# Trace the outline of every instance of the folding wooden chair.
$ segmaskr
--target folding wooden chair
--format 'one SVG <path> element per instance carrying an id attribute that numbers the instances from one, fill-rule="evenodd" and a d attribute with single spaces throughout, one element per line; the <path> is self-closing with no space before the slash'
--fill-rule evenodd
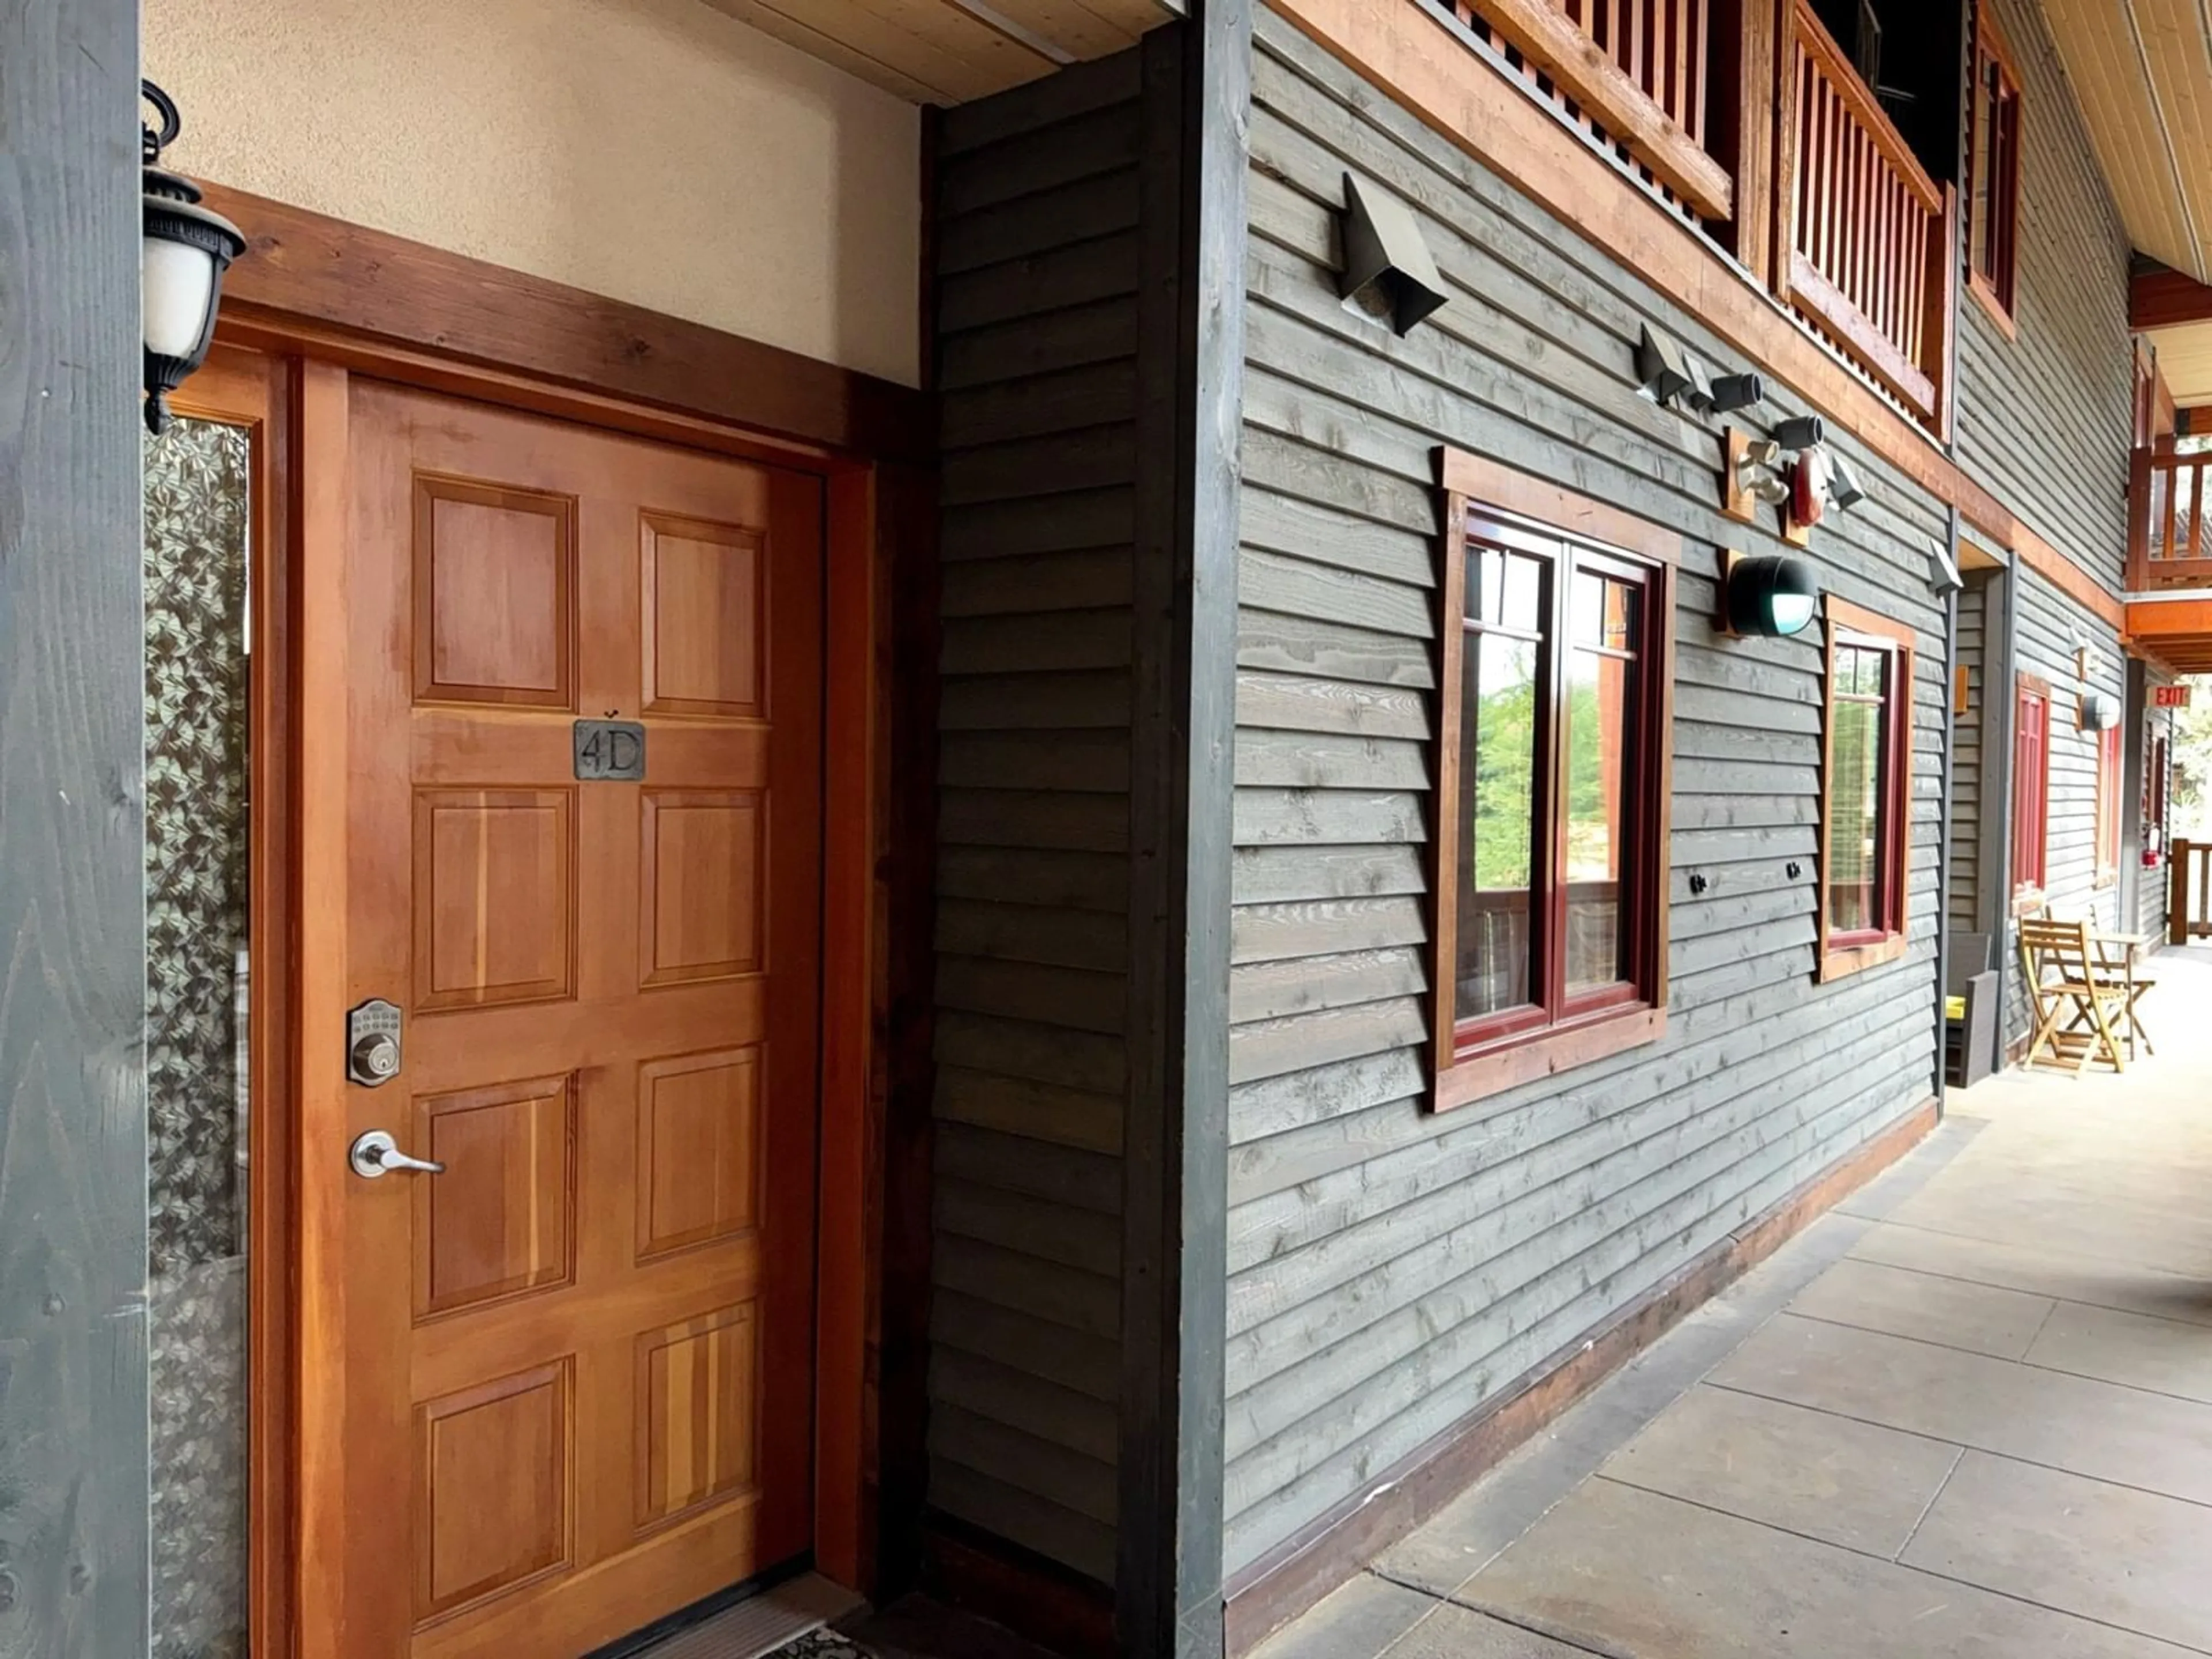
<path id="1" fill-rule="evenodd" d="M 2117 1071 L 2125 1070 L 2126 1058 L 2114 1029 L 2128 1018 L 2130 997 L 2126 986 L 2096 968 L 2090 923 L 2031 916 L 2020 922 L 2020 943 L 2024 979 L 2033 1001 L 2037 1022 L 2025 1063 L 2033 1066 L 2046 1048 L 2051 1061 L 2078 1077 L 2092 1060 L 2105 1060 Z"/>
<path id="2" fill-rule="evenodd" d="M 2094 955 L 2092 962 L 2100 978 L 2110 989 L 2125 998 L 2125 1038 L 2131 1060 L 2139 1039 L 2146 1054 L 2155 1054 L 2149 1035 L 2141 1018 L 2139 1005 L 2144 994 L 2156 987 L 2156 978 L 2144 976 L 2136 969 L 2136 942 L 2100 934 L 2094 937 Z"/>

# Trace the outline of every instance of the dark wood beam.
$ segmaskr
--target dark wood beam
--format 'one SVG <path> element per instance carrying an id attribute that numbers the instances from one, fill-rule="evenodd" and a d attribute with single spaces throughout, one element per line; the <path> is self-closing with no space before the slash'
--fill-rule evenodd
<path id="1" fill-rule="evenodd" d="M 100 1659 L 148 1652 L 147 1121 L 144 1093 L 143 434 L 140 408 L 137 9 L 135 0 L 0 0 L 0 1650 L 55 1659 Z"/>
<path id="2" fill-rule="evenodd" d="M 225 314 L 264 311 L 392 343 L 527 371 L 577 388 L 710 417 L 858 457 L 929 462 L 935 443 L 925 393 L 757 341 L 224 186 L 206 185 L 206 204 L 238 223 L 251 244 L 226 281 Z"/>
<path id="3" fill-rule="evenodd" d="M 2140 330 L 2183 324 L 2212 319 L 2212 288 L 2179 272 L 2163 268 L 2135 273 L 2130 281 L 2130 326 Z"/>

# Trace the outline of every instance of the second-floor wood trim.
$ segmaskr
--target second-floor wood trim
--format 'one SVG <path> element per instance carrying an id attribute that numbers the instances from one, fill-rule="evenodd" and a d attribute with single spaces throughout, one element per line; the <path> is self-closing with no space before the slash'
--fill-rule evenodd
<path id="1" fill-rule="evenodd" d="M 2100 620 L 2118 628 L 2124 615 L 2122 599 L 1960 468 L 1929 434 L 1854 373 L 1668 205 L 1589 145 L 1523 87 L 1473 58 L 1443 24 L 1413 0 L 1267 0 L 1267 3 L 1328 51 L 1388 90 L 1395 100 L 1712 329 L 1716 334 L 1857 437 L 1906 477 L 1960 513 L 1984 539 L 2014 555 Z"/>

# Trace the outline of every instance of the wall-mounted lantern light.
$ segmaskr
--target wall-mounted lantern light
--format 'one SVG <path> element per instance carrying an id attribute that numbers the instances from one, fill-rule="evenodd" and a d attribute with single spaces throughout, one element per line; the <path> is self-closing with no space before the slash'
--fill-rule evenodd
<path id="1" fill-rule="evenodd" d="M 223 272 L 246 246 L 243 234 L 228 220 L 199 204 L 202 192 L 188 180 L 158 167 L 161 152 L 181 130 L 175 103 L 152 81 L 142 81 L 142 93 L 161 117 L 161 128 L 142 127 L 143 246 L 142 252 L 142 322 L 146 398 L 145 417 L 149 430 L 159 434 L 169 422 L 166 397 L 200 367 L 211 343 Z"/>
<path id="2" fill-rule="evenodd" d="M 1717 625 L 1727 634 L 1756 637 L 1787 637 L 1801 632 L 1814 620 L 1820 592 L 1810 568 L 1802 561 L 1784 555 L 1747 555 L 1725 550 L 1721 561 L 1721 605 Z"/>
<path id="3" fill-rule="evenodd" d="M 1339 290 L 1350 309 L 1388 323 L 1400 337 L 1445 304 L 1449 297 L 1416 221 L 1403 202 L 1347 172 L 1343 178 L 1346 205 L 1340 222 L 1344 261 Z"/>
<path id="4" fill-rule="evenodd" d="M 2116 729 L 2121 725 L 2123 715 L 2119 700 L 2106 693 L 2091 691 L 2081 694 L 2079 708 L 2079 725 L 2082 731 L 2100 732 Z"/>

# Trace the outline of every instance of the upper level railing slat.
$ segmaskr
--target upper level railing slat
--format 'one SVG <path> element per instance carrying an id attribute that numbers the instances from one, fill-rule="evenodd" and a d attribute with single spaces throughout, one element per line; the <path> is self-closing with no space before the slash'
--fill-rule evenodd
<path id="1" fill-rule="evenodd" d="M 2140 591 L 2161 587 L 2212 586 L 2212 537 L 2206 532 L 2206 475 L 2212 453 L 2176 453 L 2172 437 L 2136 450 L 2131 492 L 2128 586 Z"/>
<path id="2" fill-rule="evenodd" d="M 1940 422 L 1948 366 L 1950 267 L 1954 259 L 1954 196 L 1929 175 L 1807 0 L 1788 0 L 1784 144 L 1786 160 L 1779 221 L 1787 255 L 1778 287 L 1802 311 L 1922 419 Z"/>

